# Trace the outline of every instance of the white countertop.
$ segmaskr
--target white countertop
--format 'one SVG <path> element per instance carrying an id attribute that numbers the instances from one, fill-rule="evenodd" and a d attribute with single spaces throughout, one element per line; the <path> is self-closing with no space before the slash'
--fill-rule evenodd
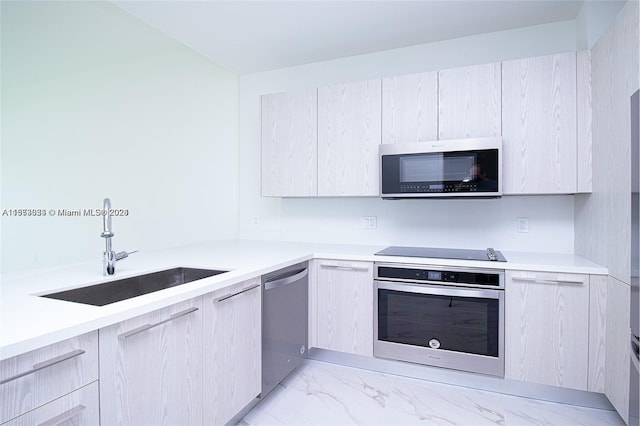
<path id="1" fill-rule="evenodd" d="M 107 278 L 101 275 L 101 258 L 91 262 L 46 269 L 8 273 L 0 275 L 0 360 L 8 358 L 127 319 L 217 290 L 311 258 L 359 261 L 370 261 L 479 267 L 518 270 L 576 273 L 604 275 L 608 273 L 606 268 L 575 255 L 544 253 L 502 252 L 508 262 L 491 262 L 382 256 L 373 255 L 386 246 L 371 246 L 288 242 L 231 240 L 202 243 L 168 250 L 134 254 L 116 265 L 116 275 Z M 230 270 L 230 272 L 100 307 L 39 297 L 37 295 L 110 281 L 179 266 L 210 269 Z"/>

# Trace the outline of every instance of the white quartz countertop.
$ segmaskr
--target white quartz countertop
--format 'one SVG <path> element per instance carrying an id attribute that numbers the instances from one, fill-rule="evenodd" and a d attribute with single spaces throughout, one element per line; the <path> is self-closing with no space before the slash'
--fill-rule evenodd
<path id="1" fill-rule="evenodd" d="M 107 277 L 101 275 L 101 259 L 98 255 L 96 261 L 53 268 L 7 273 L 0 276 L 0 361 L 52 343 L 94 330 L 232 285 L 299 262 L 314 258 L 359 261 L 369 261 L 494 268 L 503 269 L 607 275 L 607 269 L 584 258 L 570 254 L 534 253 L 502 251 L 508 262 L 492 262 L 383 256 L 373 255 L 387 246 L 373 246 L 263 241 L 230 240 L 201 243 L 173 249 L 135 254 L 117 263 L 115 276 Z M 229 270 L 229 272 L 101 307 L 57 300 L 37 296 L 67 289 L 91 285 L 180 266 L 184 267 Z"/>

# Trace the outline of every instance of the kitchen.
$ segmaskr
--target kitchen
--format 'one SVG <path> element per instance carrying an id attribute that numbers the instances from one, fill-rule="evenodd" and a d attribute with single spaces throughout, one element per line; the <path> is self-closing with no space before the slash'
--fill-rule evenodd
<path id="1" fill-rule="evenodd" d="M 499 199 L 390 201 L 372 197 L 287 198 L 261 197 L 260 120 L 260 95 L 329 85 L 579 50 L 592 47 L 617 14 L 600 5 L 586 6 L 578 17 L 556 22 L 480 34 L 372 53 L 259 72 L 231 73 L 108 3 L 21 4 L 6 2 L 2 4 L 3 34 L 3 83 L 2 208 L 84 209 L 101 207 L 102 197 L 111 196 L 114 208 L 129 209 L 129 217 L 114 217 L 116 249 L 148 252 L 207 240 L 242 239 L 354 244 L 484 248 L 492 246 L 501 250 L 569 254 L 575 253 L 608 268 L 611 279 L 628 284 L 628 259 L 619 256 L 618 244 L 625 241 L 630 230 L 613 224 L 626 222 L 624 202 L 618 201 L 615 171 L 624 172 L 625 147 L 604 145 L 604 133 L 618 131 L 613 123 L 594 131 L 593 194 L 505 196 Z M 2 217 L 2 273 L 94 261 L 98 275 L 104 242 L 99 238 L 100 224 L 95 218 L 61 217 L 31 218 Z M 118 263 L 117 273 L 126 274 L 133 257 Z M 376 218 L 374 228 L 362 228 L 362 217 Z M 605 61 L 620 69 L 624 54 Z M 519 218 L 527 218 L 528 232 L 518 232 Z"/>

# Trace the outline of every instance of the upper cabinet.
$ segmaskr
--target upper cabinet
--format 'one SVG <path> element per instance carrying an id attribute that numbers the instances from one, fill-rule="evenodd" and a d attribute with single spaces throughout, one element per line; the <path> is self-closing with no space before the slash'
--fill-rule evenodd
<path id="1" fill-rule="evenodd" d="M 576 99 L 576 52 L 508 61 L 502 63 L 502 124 L 503 146 L 503 194 L 513 194 L 575 193 L 577 189 L 577 141 L 576 130 L 577 126 Z"/>
<path id="2" fill-rule="evenodd" d="M 384 78 L 382 89 L 382 143 L 386 144 L 497 136 L 501 135 L 501 63 L 488 64 Z"/>
<path id="3" fill-rule="evenodd" d="M 592 104 L 591 81 L 591 51 L 577 51 L 577 76 L 576 80 L 577 88 L 577 192 L 584 193 L 588 193 L 592 191 L 592 155 L 593 151 L 592 146 Z"/>
<path id="4" fill-rule="evenodd" d="M 496 63 L 444 70 L 438 72 L 438 136 L 439 140 L 501 136 L 501 63 Z"/>
<path id="5" fill-rule="evenodd" d="M 262 96 L 261 103 L 262 119 L 261 126 L 262 148 L 262 196 L 317 196 L 317 89 L 309 89 L 296 92 L 267 95 Z"/>
<path id="6" fill-rule="evenodd" d="M 378 147 L 381 142 L 381 80 L 370 80 L 359 82 L 318 88 L 318 196 L 377 196 L 379 192 L 379 170 Z"/>
<path id="7" fill-rule="evenodd" d="M 503 136 L 503 195 L 536 194 L 568 194 L 592 191 L 591 59 L 588 50 L 392 77 L 331 86 L 297 92 L 262 96 L 262 194 L 268 196 L 379 196 L 379 144 Z"/>
<path id="8" fill-rule="evenodd" d="M 382 144 L 418 142 L 438 139 L 438 71 L 405 75 L 382 79 Z"/>

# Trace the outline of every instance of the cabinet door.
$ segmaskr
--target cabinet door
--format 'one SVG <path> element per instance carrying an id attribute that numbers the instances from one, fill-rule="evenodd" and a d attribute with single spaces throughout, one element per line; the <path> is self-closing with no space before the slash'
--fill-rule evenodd
<path id="1" fill-rule="evenodd" d="M 60 425 L 75 426 L 94 426 L 99 425 L 99 406 L 98 381 L 94 382 L 27 413 L 20 416 L 4 424 L 4 426 L 30 426 L 34 425 L 45 426 L 56 426 Z"/>
<path id="2" fill-rule="evenodd" d="M 204 297 L 204 351 L 207 355 L 207 365 L 204 372 L 204 423 L 219 425 L 225 424 L 261 393 L 261 294 L 260 279 L 256 278 L 220 292 L 216 292 Z"/>
<path id="3" fill-rule="evenodd" d="M 438 139 L 453 139 L 500 136 L 502 131 L 501 124 L 501 63 L 496 63 L 479 65 L 439 71 L 438 129 Z"/>
<path id="4" fill-rule="evenodd" d="M 317 88 L 288 93 L 281 93 L 261 96 L 262 178 L 262 196 L 317 196 Z"/>
<path id="5" fill-rule="evenodd" d="M 516 194 L 573 193 L 577 190 L 576 88 L 576 52 L 502 62 L 502 75 L 503 193 Z"/>
<path id="6" fill-rule="evenodd" d="M 590 282 L 589 323 L 589 362 L 588 391 L 592 392 L 605 393 L 605 381 L 607 341 L 607 332 L 606 328 L 607 320 L 607 285 L 608 277 L 605 275 L 590 275 Z"/>
<path id="7" fill-rule="evenodd" d="M 197 298 L 146 314 L 99 330 L 100 376 L 100 419 L 102 425 L 152 425 L 169 424 L 192 425 L 202 423 L 202 334 L 201 299 Z"/>
<path id="8" fill-rule="evenodd" d="M 438 72 L 429 72 L 390 77 L 382 80 L 382 144 L 421 142 L 437 140 L 438 134 L 438 119 L 437 115 L 438 101 Z"/>
<path id="9" fill-rule="evenodd" d="M 630 295 L 631 289 L 630 285 L 609 276 L 607 286 L 606 315 L 606 340 L 605 369 L 605 393 L 609 400 L 622 418 L 628 421 L 629 411 L 629 386 L 630 360 Z"/>
<path id="10" fill-rule="evenodd" d="M 589 343 L 589 276 L 585 275 L 515 271 L 507 271 L 505 289 L 505 378 L 583 390 L 587 389 Z"/>
<path id="11" fill-rule="evenodd" d="M 588 193 L 592 192 L 593 164 L 593 125 L 592 121 L 593 117 L 592 100 L 591 75 L 591 50 L 579 51 L 576 54 L 576 61 L 577 75 L 576 79 L 577 101 L 576 113 L 577 127 L 576 135 L 577 141 L 577 192 Z"/>
<path id="12" fill-rule="evenodd" d="M 369 262 L 353 262 L 320 260 L 318 264 L 317 295 L 317 318 L 315 322 L 317 329 L 316 335 L 317 347 L 337 351 L 361 355 L 373 356 L 373 265 Z"/>
<path id="13" fill-rule="evenodd" d="M 65 340 L 0 362 L 0 424 L 5 422 L 84 386 L 98 379 L 98 333 L 94 331 L 74 338 Z"/>
<path id="14" fill-rule="evenodd" d="M 361 82 L 318 88 L 318 196 L 379 196 L 379 168 L 378 147 L 381 141 L 381 80 L 370 80 Z"/>

